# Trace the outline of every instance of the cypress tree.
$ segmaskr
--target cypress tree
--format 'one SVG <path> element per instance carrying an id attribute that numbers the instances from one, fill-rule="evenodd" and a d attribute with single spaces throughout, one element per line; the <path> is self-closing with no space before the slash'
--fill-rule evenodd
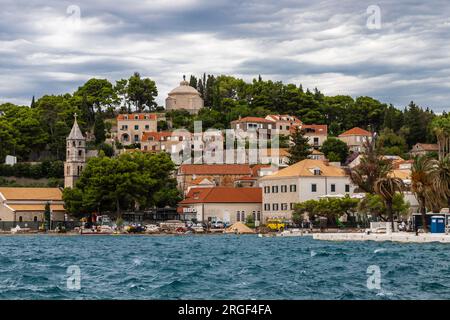
<path id="1" fill-rule="evenodd" d="M 304 132 L 297 127 L 295 131 L 292 136 L 292 140 L 293 144 L 289 149 L 288 154 L 289 152 L 289 166 L 303 160 L 307 159 L 312 152 L 311 147 L 308 142 L 310 139 L 304 136 Z"/>

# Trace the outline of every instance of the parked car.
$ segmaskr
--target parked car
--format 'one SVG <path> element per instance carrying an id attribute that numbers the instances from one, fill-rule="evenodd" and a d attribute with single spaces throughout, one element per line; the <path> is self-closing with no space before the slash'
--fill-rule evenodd
<path id="1" fill-rule="evenodd" d="M 214 228 L 219 229 L 223 229 L 225 226 L 225 224 L 221 221 L 215 221 L 211 223 L 211 227 Z"/>

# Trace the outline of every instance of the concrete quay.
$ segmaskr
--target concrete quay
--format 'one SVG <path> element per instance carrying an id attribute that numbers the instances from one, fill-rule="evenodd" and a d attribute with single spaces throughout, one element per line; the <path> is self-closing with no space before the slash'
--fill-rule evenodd
<path id="1" fill-rule="evenodd" d="M 450 235 L 444 234 L 433 234 L 429 233 L 425 234 L 419 234 L 403 232 L 396 232 L 394 233 L 380 234 L 352 233 L 314 233 L 312 238 L 316 240 L 335 241 L 387 241 L 407 243 L 428 243 L 435 242 L 446 243 L 450 243 Z"/>

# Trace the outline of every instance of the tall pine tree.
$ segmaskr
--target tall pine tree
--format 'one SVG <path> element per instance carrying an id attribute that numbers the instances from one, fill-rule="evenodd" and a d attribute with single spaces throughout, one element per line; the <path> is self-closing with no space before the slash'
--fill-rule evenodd
<path id="1" fill-rule="evenodd" d="M 295 131 L 292 135 L 292 141 L 293 145 L 289 149 L 288 153 L 289 153 L 288 160 L 289 158 L 289 165 L 292 165 L 300 161 L 307 159 L 312 152 L 311 147 L 308 142 L 309 142 L 309 138 L 305 137 L 303 131 L 297 127 Z"/>

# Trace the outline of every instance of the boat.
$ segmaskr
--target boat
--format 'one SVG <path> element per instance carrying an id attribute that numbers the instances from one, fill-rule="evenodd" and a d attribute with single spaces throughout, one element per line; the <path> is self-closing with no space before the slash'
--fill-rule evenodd
<path id="1" fill-rule="evenodd" d="M 293 228 L 295 229 L 291 229 L 285 230 L 281 232 L 276 234 L 276 236 L 285 237 L 289 237 L 302 236 L 306 233 L 302 230 L 297 228 Z"/>
<path id="2" fill-rule="evenodd" d="M 11 234 L 27 233 L 31 231 L 31 229 L 29 228 L 21 228 L 18 224 L 15 228 L 11 228 Z"/>

